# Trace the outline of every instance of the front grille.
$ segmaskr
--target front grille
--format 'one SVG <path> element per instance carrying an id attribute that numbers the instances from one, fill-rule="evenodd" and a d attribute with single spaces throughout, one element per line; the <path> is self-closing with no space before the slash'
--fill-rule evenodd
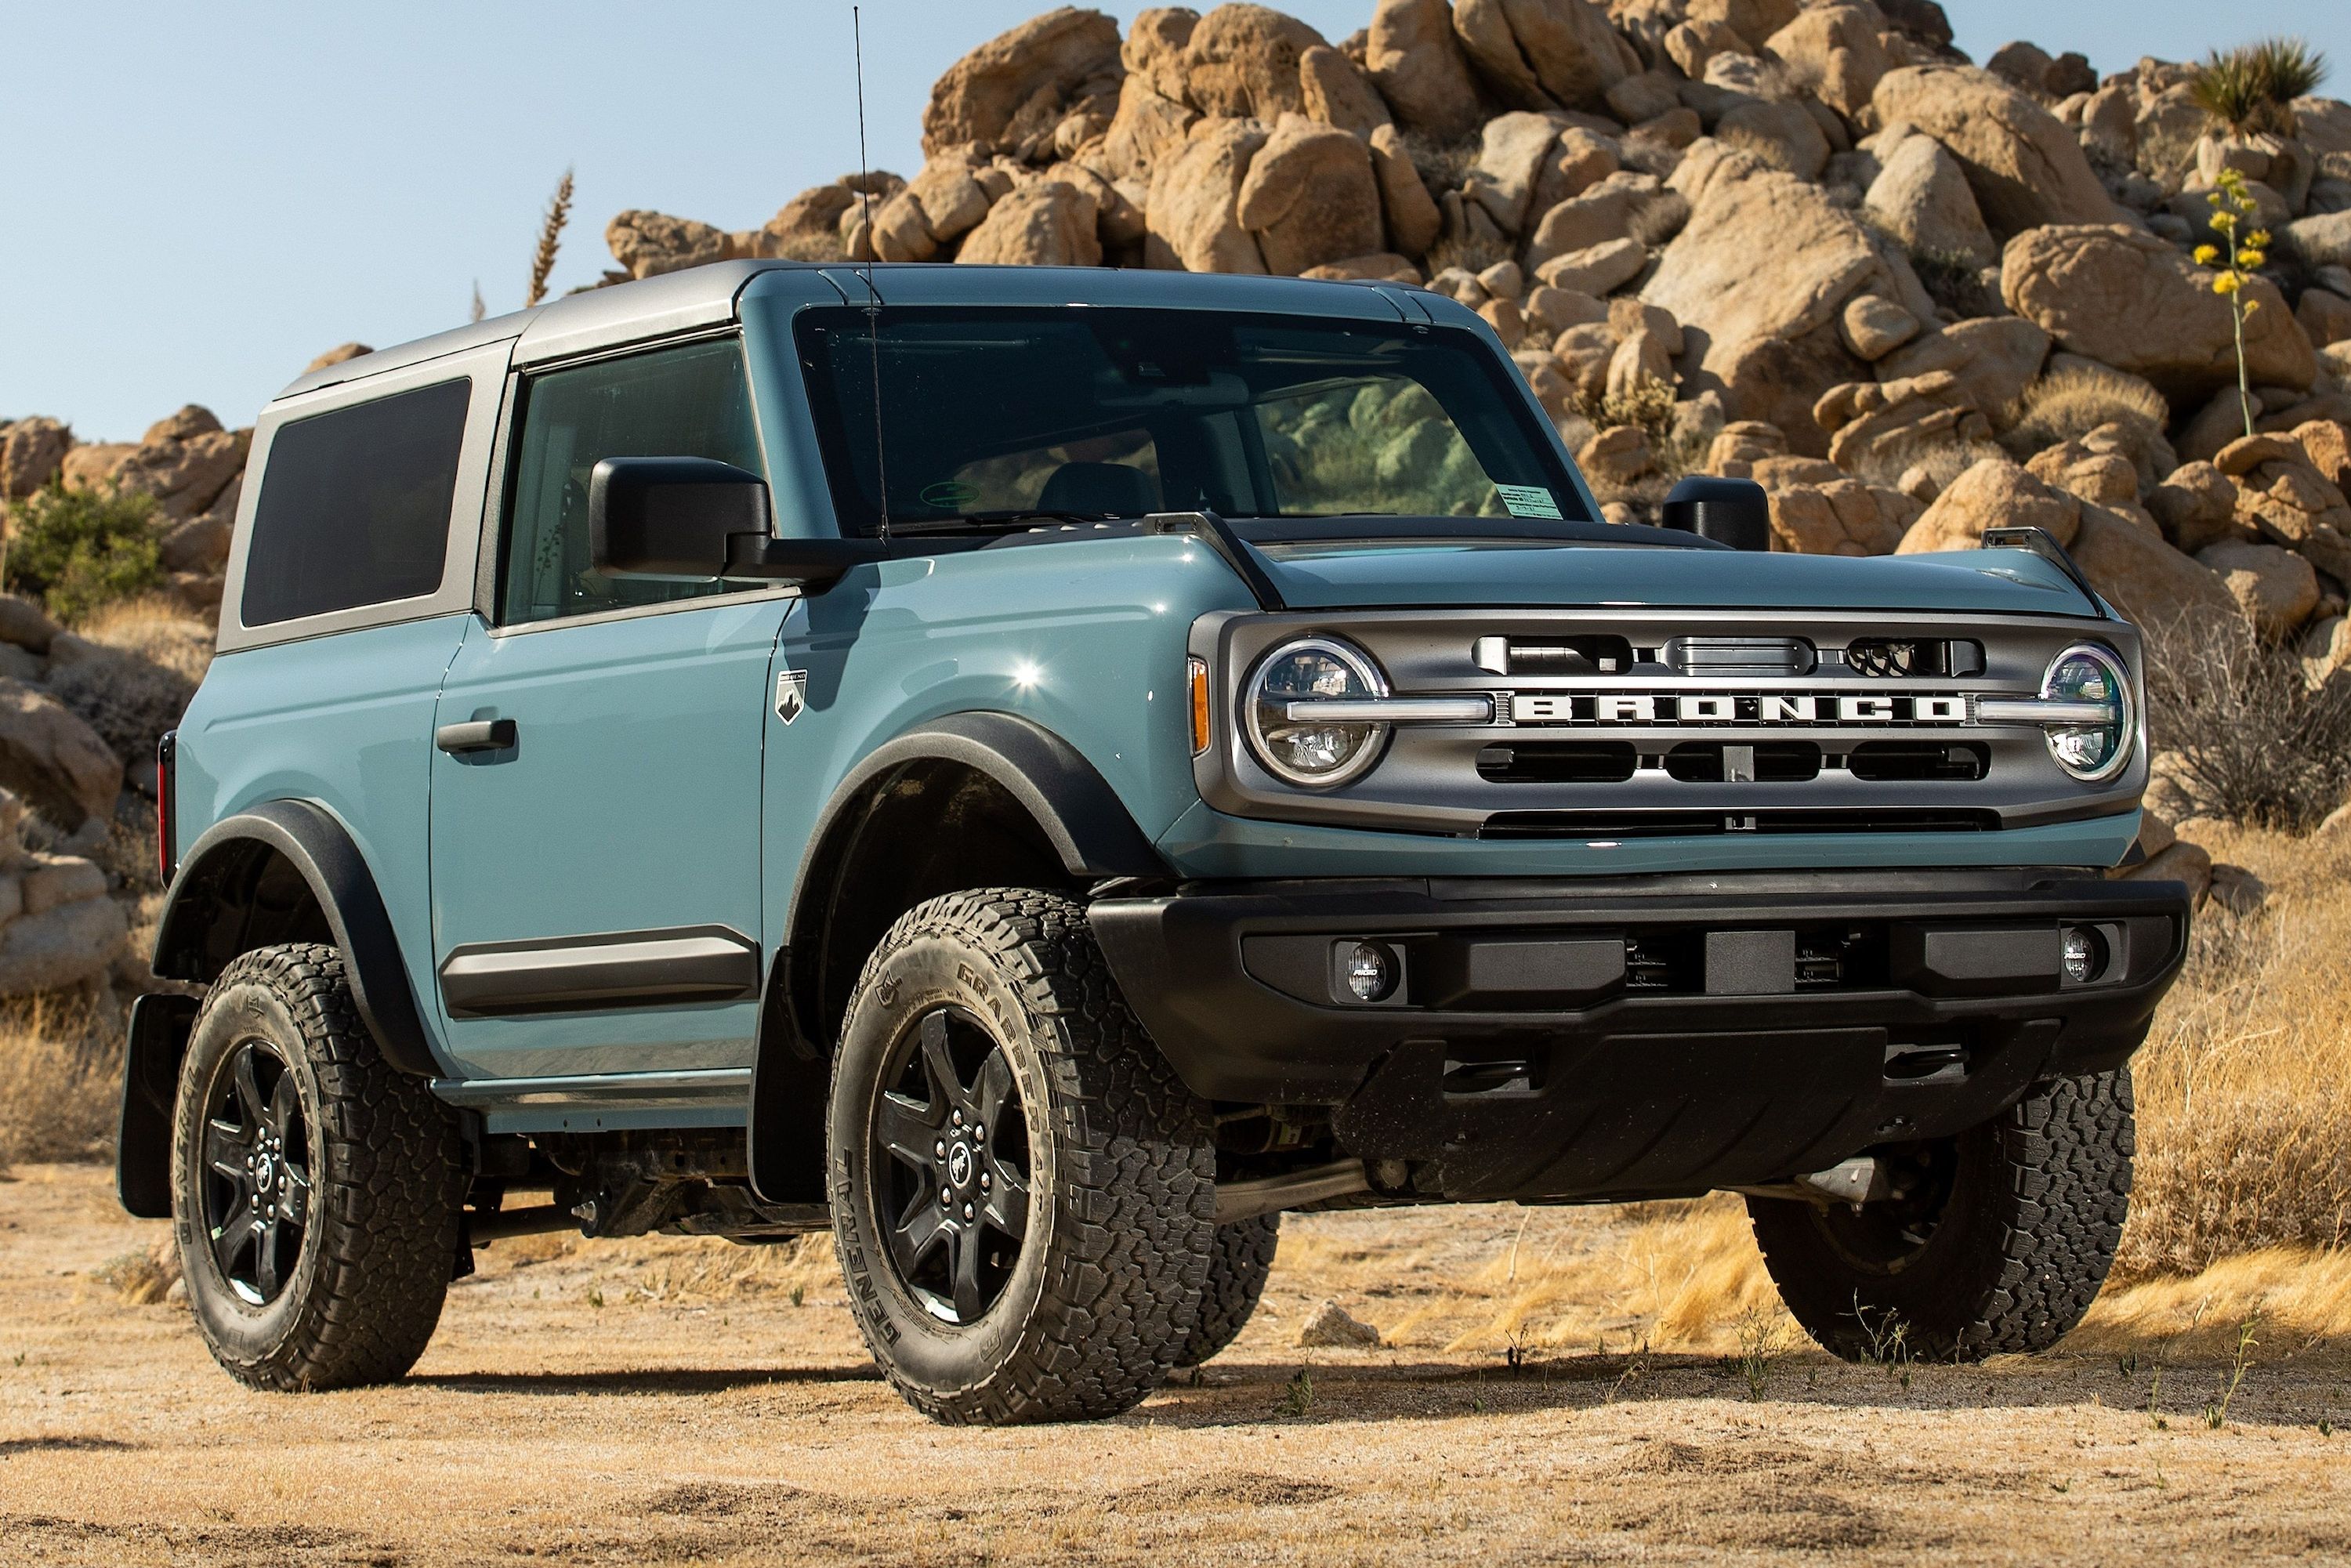
<path id="1" fill-rule="evenodd" d="M 1682 782 L 1743 782 L 1782 783 L 1808 781 L 1817 777 L 1823 762 L 1821 747 L 1811 743 L 1766 743 L 1740 746 L 1700 742 L 1678 745 L 1664 755 L 1663 765 L 1667 774 Z"/>
<path id="2" fill-rule="evenodd" d="M 1684 636 L 1668 639 L 1663 649 L 1665 664 L 1676 672 L 1694 676 L 1752 675 L 1757 676 L 1801 676 L 1813 670 L 1818 659 L 1813 644 L 1803 639 L 1782 637 L 1716 637 Z"/>
<path id="3" fill-rule="evenodd" d="M 1738 814 L 1719 811 L 1667 810 L 1634 812 L 1600 810 L 1505 811 L 1489 815 L 1479 833 L 1484 839 L 1568 838 L 1610 840 L 1735 833 L 1830 833 L 1901 831 L 1975 831 L 1997 830 L 2000 819 L 1993 811 L 1917 809 L 1868 809 L 1848 810 L 1781 809 Z"/>
<path id="4" fill-rule="evenodd" d="M 1846 758 L 1846 766 L 1856 779 L 1872 782 L 1945 780 L 1970 781 L 1984 779 L 1990 768 L 1990 747 L 1980 743 L 1883 741 L 1866 743 L 1855 747 Z"/>
<path id="5" fill-rule="evenodd" d="M 1622 783 L 1633 779 L 1638 761 L 1637 748 L 1630 742 L 1539 742 L 1488 746 L 1479 750 L 1475 763 L 1480 778 L 1489 782 L 1549 784 L 1564 783 Z"/>

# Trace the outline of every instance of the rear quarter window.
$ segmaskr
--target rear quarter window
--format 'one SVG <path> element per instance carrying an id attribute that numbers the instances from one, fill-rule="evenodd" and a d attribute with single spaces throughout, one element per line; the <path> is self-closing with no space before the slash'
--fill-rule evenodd
<path id="1" fill-rule="evenodd" d="M 461 378 L 284 423 L 270 443 L 248 549 L 240 613 L 249 627 L 431 594 L 442 581 L 471 382 Z"/>

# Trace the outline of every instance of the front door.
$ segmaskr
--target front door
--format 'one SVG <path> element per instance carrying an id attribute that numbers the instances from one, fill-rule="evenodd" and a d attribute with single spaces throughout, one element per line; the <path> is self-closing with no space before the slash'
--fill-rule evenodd
<path id="1" fill-rule="evenodd" d="M 477 1092 L 498 1086 L 549 1105 L 705 1101 L 749 1068 L 762 967 L 759 856 L 761 757 L 768 668 L 789 595 L 714 584 L 614 580 L 589 570 L 586 509 L 588 476 L 598 460 L 613 455 L 704 455 L 764 473 L 737 340 L 727 337 L 665 347 L 546 372 L 522 386 L 502 526 L 495 614 L 470 623 L 437 702 L 430 798 L 435 979 L 455 1058 Z"/>

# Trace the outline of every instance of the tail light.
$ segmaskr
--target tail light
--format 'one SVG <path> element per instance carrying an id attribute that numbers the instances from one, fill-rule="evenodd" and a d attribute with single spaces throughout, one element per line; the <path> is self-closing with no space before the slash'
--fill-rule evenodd
<path id="1" fill-rule="evenodd" d="M 158 742 L 156 762 L 156 819 L 157 862 L 161 880 L 168 886 L 176 868 L 177 850 L 174 793 L 175 779 L 176 730 L 164 733 Z"/>

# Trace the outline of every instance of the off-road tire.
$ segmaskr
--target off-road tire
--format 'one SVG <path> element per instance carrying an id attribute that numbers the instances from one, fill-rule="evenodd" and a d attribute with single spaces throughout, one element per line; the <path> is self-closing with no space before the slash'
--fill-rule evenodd
<path id="1" fill-rule="evenodd" d="M 1272 1213 L 1217 1227 L 1199 1313 L 1176 1364 L 1181 1367 L 1199 1367 L 1231 1344 L 1247 1324 L 1261 1299 L 1276 1253 L 1280 1215 Z"/>
<path id="2" fill-rule="evenodd" d="M 1770 1272 L 1792 1316 L 1826 1349 L 1849 1361 L 1880 1360 L 1896 1354 L 1928 1361 L 1975 1361 L 2001 1353 L 2035 1353 L 2050 1347 L 2075 1325 L 2092 1304 L 2112 1265 L 2127 1208 L 2135 1146 L 2132 1083 L 2126 1068 L 2043 1082 L 2006 1113 L 1952 1140 L 1952 1175 L 1942 1213 L 1924 1245 L 1891 1268 L 1862 1266 L 1834 1237 L 1834 1212 L 1802 1201 L 1750 1198 L 1750 1221 Z"/>
<path id="3" fill-rule="evenodd" d="M 1132 1408 L 1171 1372 L 1197 1317 L 1215 1235 L 1213 1131 L 1207 1106 L 1183 1085 L 1121 998 L 1078 904 L 1054 893 L 998 887 L 958 893 L 926 901 L 896 921 L 870 956 L 850 999 L 835 1058 L 829 1110 L 828 1178 L 836 1246 L 857 1324 L 878 1365 L 908 1404 L 941 1423 L 993 1425 L 1106 1417 Z M 1028 1215 L 1019 1254 L 993 1302 L 969 1323 L 943 1321 L 902 1278 L 878 1209 L 889 1182 L 872 1147 L 883 1078 L 925 1016 L 948 1009 L 983 1023 L 1009 1066 L 1026 1124 Z"/>
<path id="4" fill-rule="evenodd" d="M 172 1207 L 188 1297 L 200 1333 L 219 1364 L 248 1387 L 280 1392 L 335 1389 L 396 1380 L 420 1357 L 436 1326 L 455 1258 L 465 1176 L 456 1121 L 420 1081 L 386 1064 L 358 1014 L 337 948 L 292 943 L 249 952 L 233 960 L 213 984 L 193 1025 L 179 1080 L 173 1122 Z M 274 1050 L 297 1086 L 308 1131 L 309 1212 L 297 1260 L 277 1294 L 257 1308 L 235 1294 L 210 1247 L 199 1179 L 208 1093 L 221 1061 L 256 1039 Z"/>

